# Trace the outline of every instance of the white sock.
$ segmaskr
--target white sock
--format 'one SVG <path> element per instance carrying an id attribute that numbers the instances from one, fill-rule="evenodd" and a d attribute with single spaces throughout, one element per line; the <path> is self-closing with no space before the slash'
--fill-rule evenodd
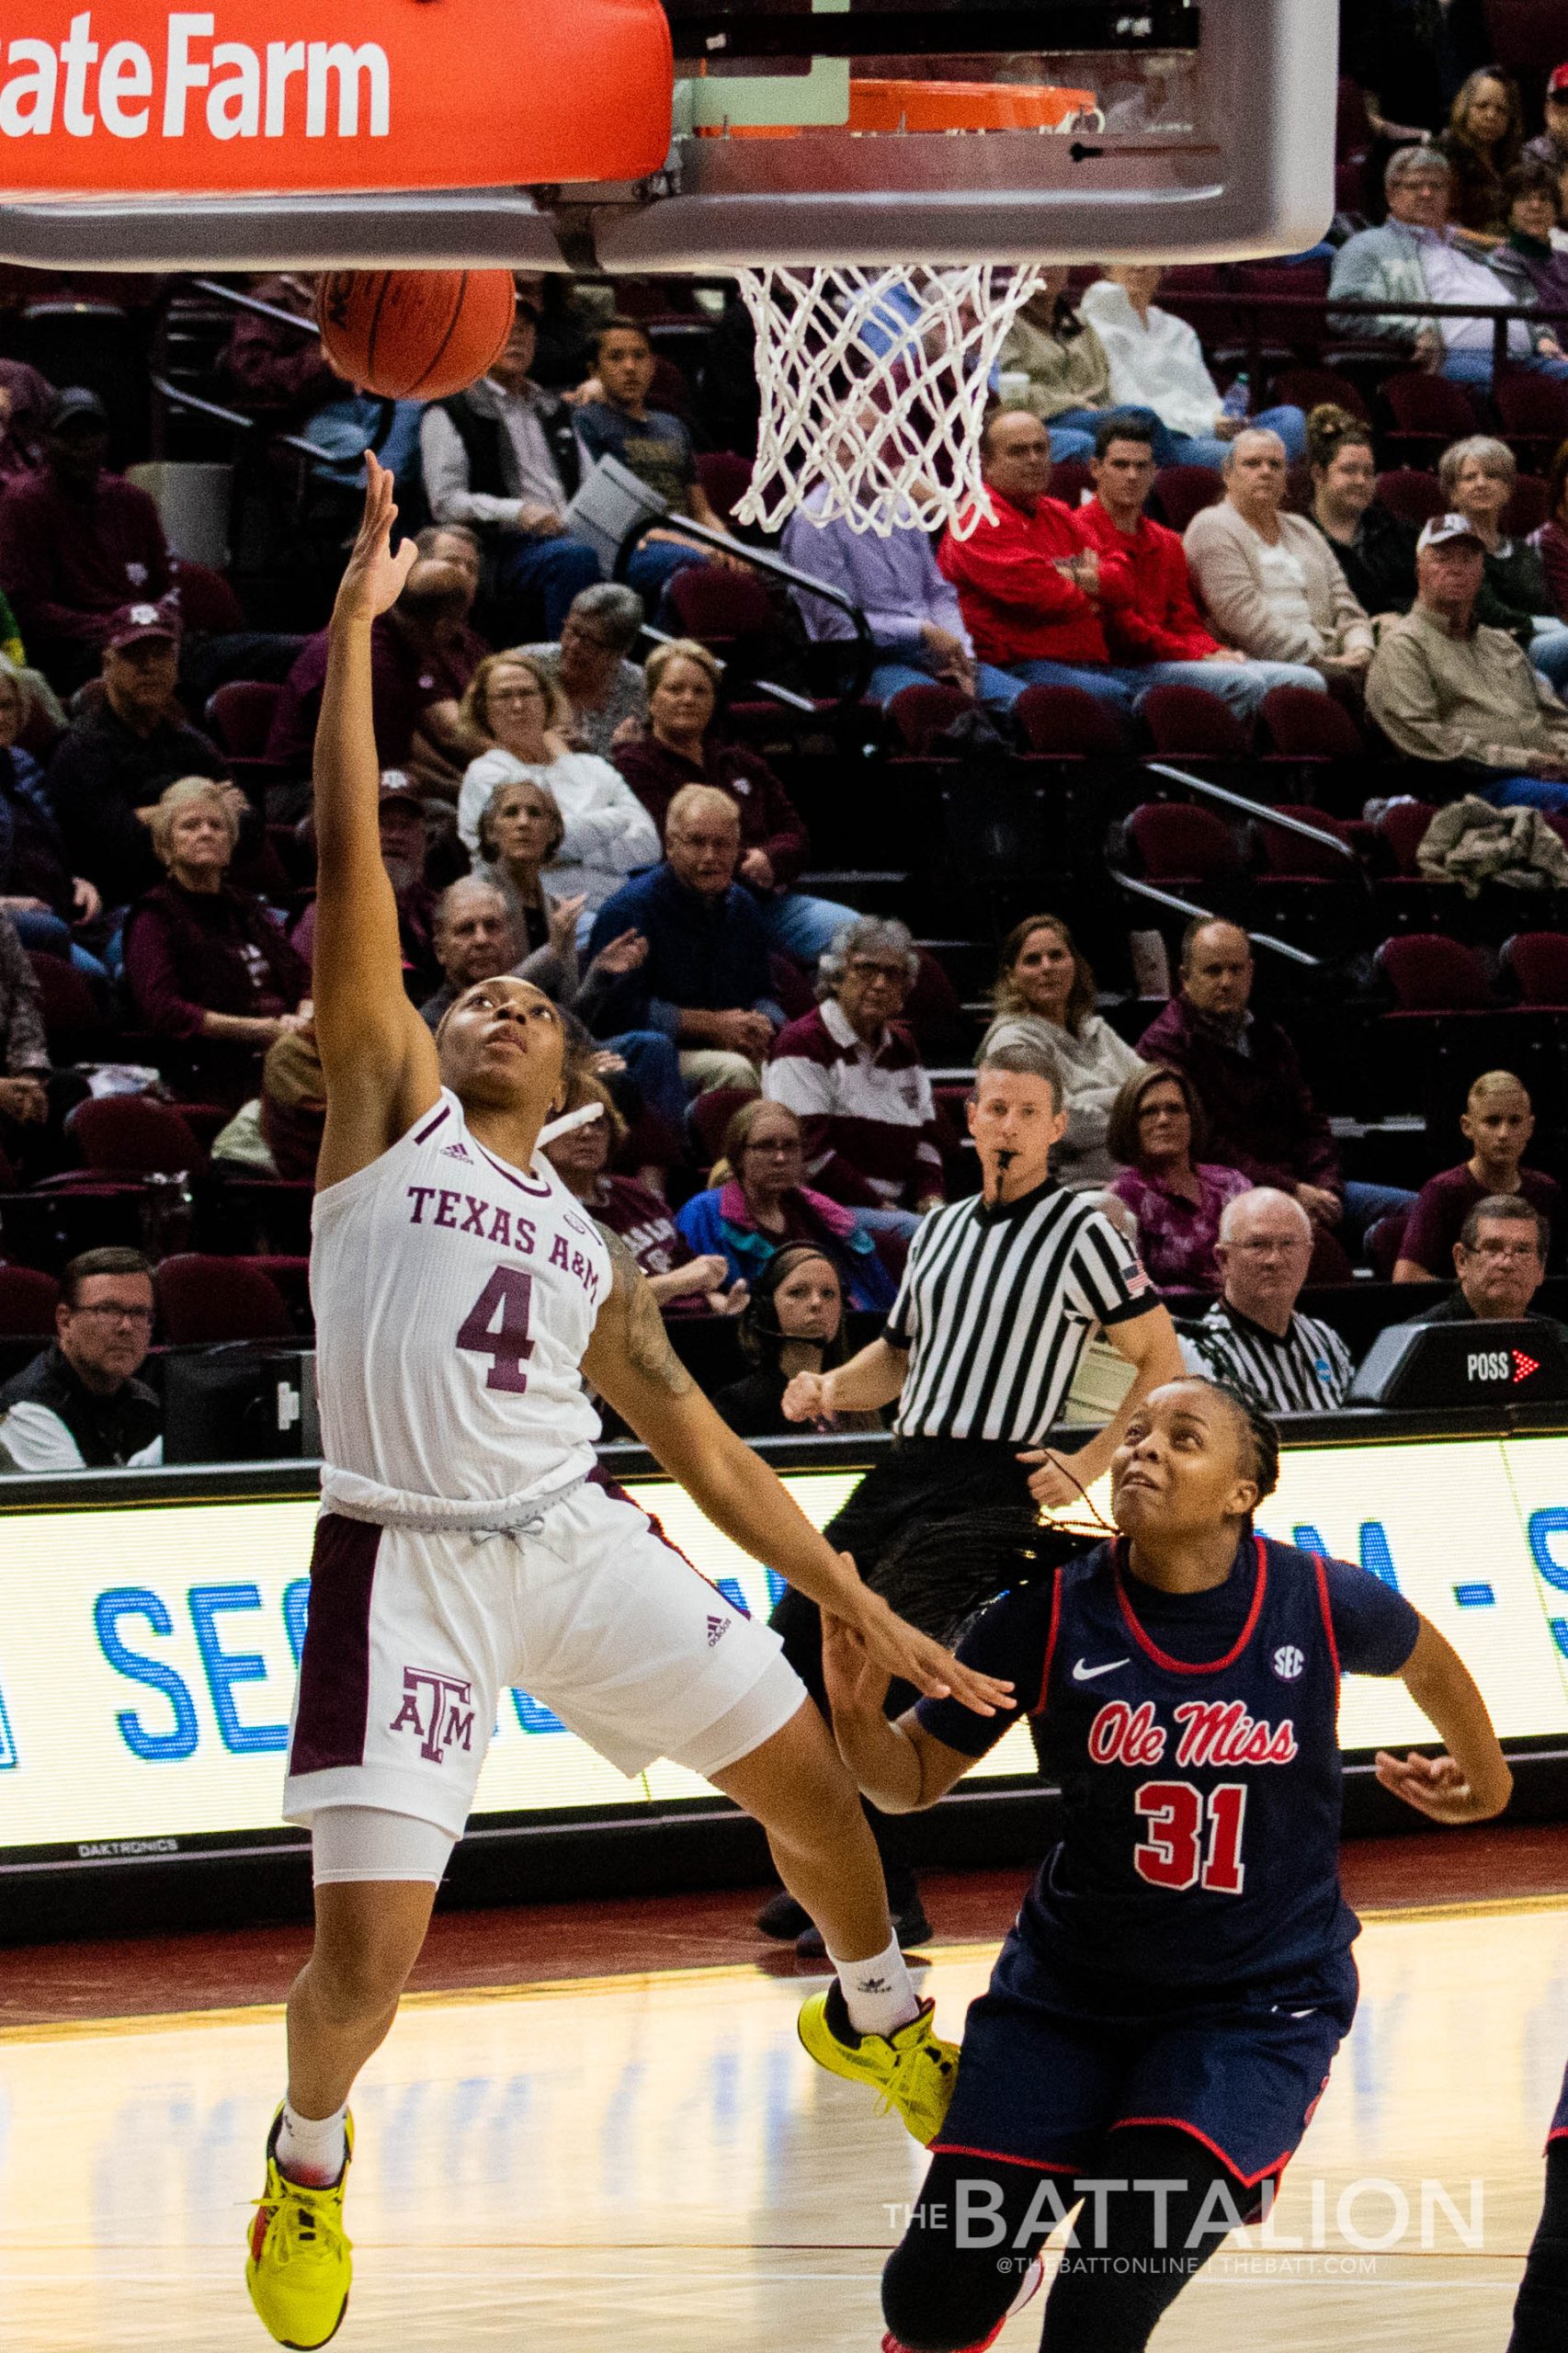
<path id="1" fill-rule="evenodd" d="M 290 2179 L 308 2188 L 326 2188 L 335 2183 L 347 2158 L 347 2103 L 328 2118 L 315 2121 L 302 2117 L 286 2100 L 283 2109 L 275 2156 L 281 2172 Z"/>
<path id="2" fill-rule="evenodd" d="M 827 1955 L 836 1972 L 852 2028 L 859 2034 L 870 2033 L 887 2037 L 917 2016 L 919 2006 L 904 1959 L 894 1935 L 881 1954 L 850 1962 Z"/>

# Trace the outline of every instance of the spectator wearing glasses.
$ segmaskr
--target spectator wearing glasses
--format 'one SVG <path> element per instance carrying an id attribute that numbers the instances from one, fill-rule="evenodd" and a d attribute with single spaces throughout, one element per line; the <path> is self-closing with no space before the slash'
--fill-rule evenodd
<path id="1" fill-rule="evenodd" d="M 553 797 L 565 826 L 550 875 L 551 889 L 561 896 L 581 896 L 590 915 L 634 872 L 653 863 L 660 854 L 654 824 L 617 767 L 597 755 L 570 747 L 572 712 L 563 689 L 539 660 L 519 651 L 493 655 L 481 664 L 463 699 L 462 722 L 491 747 L 472 761 L 464 776 L 458 801 L 458 831 L 470 852 L 479 851 L 481 822 L 497 787 L 526 780 L 544 786 Z"/>
<path id="2" fill-rule="evenodd" d="M 856 1211 L 867 1229 L 911 1235 L 923 1216 L 944 1199 L 942 1163 L 931 1086 L 914 1039 L 900 1017 L 920 965 L 911 934 L 901 921 L 865 916 L 846 926 L 819 962 L 818 1008 L 787 1026 L 776 1039 L 763 1074 L 764 1095 L 791 1110 L 801 1122 L 807 1179 L 818 1189 Z"/>
<path id="3" fill-rule="evenodd" d="M 1184 1360 L 1191 1371 L 1236 1389 L 1271 1416 L 1333 1409 L 1344 1403 L 1355 1367 L 1342 1338 L 1327 1323 L 1301 1314 L 1296 1304 L 1311 1267 L 1314 1245 L 1312 1222 L 1294 1198 L 1272 1188 L 1258 1187 L 1230 1199 L 1222 1212 L 1215 1252 L 1222 1280 L 1221 1295 L 1197 1326 L 1180 1336 Z"/>
<path id="4" fill-rule="evenodd" d="M 1522 1195 L 1488 1196 L 1471 1211 L 1451 1253 L 1457 1286 L 1440 1301 L 1405 1320 L 1412 1324 L 1474 1321 L 1528 1321 L 1552 1324 L 1562 1341 L 1568 1346 L 1568 1325 L 1533 1310 L 1533 1302 L 1546 1276 L 1550 1237 L 1546 1221 Z"/>
<path id="5" fill-rule="evenodd" d="M 628 657 L 643 626 L 642 602 L 634 590 L 619 583 L 599 583 L 576 596 L 562 624 L 559 643 L 539 642 L 522 648 L 561 688 L 571 707 L 570 739 L 574 746 L 609 761 L 620 742 L 638 740 L 646 723 L 647 705 L 642 670 Z"/>
<path id="6" fill-rule="evenodd" d="M 1506 443 L 1484 434 L 1453 444 L 1442 453 L 1437 473 L 1449 511 L 1463 516 L 1484 548 L 1483 581 L 1473 617 L 1482 627 L 1506 630 L 1525 649 L 1532 665 L 1562 697 L 1568 685 L 1568 627 L 1551 610 L 1551 592 L 1539 550 L 1505 533 L 1501 520 L 1517 483 L 1517 464 Z"/>
<path id="7" fill-rule="evenodd" d="M 1308 665 L 1326 681 L 1358 690 L 1371 659 L 1374 641 L 1369 618 L 1349 587 L 1335 555 L 1313 523 L 1283 508 L 1288 483 L 1286 446 L 1273 431 L 1249 426 L 1233 442 L 1224 458 L 1225 499 L 1194 516 L 1184 537 L 1187 559 L 1211 623 L 1224 640 L 1256 660 Z"/>
<path id="8" fill-rule="evenodd" d="M 1127 1080 L 1112 1111 L 1108 1140 L 1111 1154 L 1123 1165 L 1108 1189 L 1131 1210 L 1137 1221 L 1139 1255 L 1151 1279 L 1163 1289 L 1216 1290 L 1221 1279 L 1215 1251 L 1224 1206 L 1249 1189 L 1248 1178 L 1238 1169 L 1203 1157 L 1209 1148 L 1208 1122 L 1191 1080 L 1177 1068 L 1156 1066 L 1142 1070 Z"/>
<path id="9" fill-rule="evenodd" d="M 1523 1197 L 1553 1231 L 1562 1231 L 1564 1207 L 1562 1190 L 1552 1176 L 1521 1164 L 1536 1128 L 1531 1099 L 1522 1083 L 1510 1071 L 1495 1070 L 1480 1074 L 1471 1086 L 1459 1127 L 1472 1149 L 1470 1159 L 1430 1178 L 1418 1195 L 1404 1226 L 1392 1279 L 1400 1283 L 1446 1279 L 1465 1220 L 1483 1200 L 1500 1196 Z"/>
<path id="10" fill-rule="evenodd" d="M 1568 309 L 1568 254 L 1555 239 L 1562 210 L 1562 182 L 1568 165 L 1552 171 L 1537 161 L 1521 162 L 1506 177 L 1507 234 L 1490 256 L 1490 266 L 1520 303 L 1539 302 L 1545 311 Z"/>
<path id="11" fill-rule="evenodd" d="M 1493 326 L 1486 313 L 1511 304 L 1510 291 L 1449 223 L 1452 170 L 1448 157 L 1435 146 L 1418 144 L 1397 150 L 1384 172 L 1389 218 L 1382 224 L 1354 233 L 1339 250 L 1331 272 L 1330 295 L 1369 303 L 1448 303 L 1470 305 L 1478 315 L 1424 320 L 1403 312 L 1329 314 L 1329 331 L 1394 347 L 1450 380 L 1490 391 L 1493 372 Z M 1568 363 L 1551 327 L 1516 320 L 1506 329 L 1508 364 L 1538 369 L 1558 379 L 1568 377 Z"/>
<path id="12" fill-rule="evenodd" d="M 1416 594 L 1415 529 L 1381 504 L 1376 496 L 1377 473 L 1371 427 L 1351 412 L 1330 403 L 1311 411 L 1308 426 L 1312 496 L 1308 517 L 1327 542 L 1351 592 L 1369 616 L 1408 612 Z"/>
<path id="13" fill-rule="evenodd" d="M 1131 597 L 1107 611 L 1105 625 L 1108 648 L 1117 661 L 1138 666 L 1147 685 L 1187 684 L 1215 694 L 1244 717 L 1251 717 L 1271 688 L 1290 685 L 1324 691 L 1324 681 L 1317 670 L 1301 662 L 1251 659 L 1237 648 L 1221 644 L 1204 625 L 1193 599 L 1182 538 L 1147 517 L 1143 508 L 1156 479 L 1152 430 L 1135 420 L 1112 418 L 1098 427 L 1090 467 L 1096 494 L 1077 514 L 1103 557 L 1124 556 L 1131 577 Z"/>
<path id="14" fill-rule="evenodd" d="M 676 1226 L 694 1254 L 723 1256 L 730 1281 L 755 1289 L 762 1270 L 778 1251 L 791 1243 L 810 1243 L 838 1269 L 849 1307 L 883 1313 L 892 1306 L 897 1289 L 858 1211 L 845 1207 L 804 1183 L 804 1149 L 801 1123 L 784 1105 L 759 1098 L 739 1107 L 725 1130 L 722 1156 L 709 1188 L 691 1197 L 676 1215 Z"/>
<path id="15" fill-rule="evenodd" d="M 156 1465 L 162 1461 L 161 1404 L 153 1391 L 136 1377 L 149 1353 L 154 1317 L 153 1273 L 149 1260 L 133 1249 L 106 1246 L 73 1258 L 62 1274 L 55 1341 L 0 1389 L 0 1469 L 33 1476 L 76 1469 Z"/>

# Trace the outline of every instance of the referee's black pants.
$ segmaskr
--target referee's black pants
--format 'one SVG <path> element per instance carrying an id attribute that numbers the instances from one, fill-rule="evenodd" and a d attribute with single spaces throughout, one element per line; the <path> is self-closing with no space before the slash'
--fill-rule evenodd
<path id="1" fill-rule="evenodd" d="M 975 1560 L 966 1586 L 962 1522 L 977 1511 L 1029 1506 L 1027 1472 L 1012 1441 L 899 1438 L 890 1453 L 878 1461 L 823 1533 L 835 1551 L 850 1553 L 866 1583 L 877 1586 L 877 1565 L 912 1526 L 953 1522 L 954 1585 L 975 1608 L 997 1590 L 990 1560 Z M 828 1710 L 822 1664 L 822 1619 L 817 1604 L 791 1587 L 779 1598 L 769 1621 L 781 1637 L 784 1654 L 826 1717 Z M 863 1800 L 864 1809 L 883 1862 L 892 1909 L 898 1912 L 914 1891 L 907 1815 L 888 1816 Z M 894 1717 L 911 1705 L 916 1695 L 909 1684 L 897 1680 L 890 1686 L 886 1712 Z"/>

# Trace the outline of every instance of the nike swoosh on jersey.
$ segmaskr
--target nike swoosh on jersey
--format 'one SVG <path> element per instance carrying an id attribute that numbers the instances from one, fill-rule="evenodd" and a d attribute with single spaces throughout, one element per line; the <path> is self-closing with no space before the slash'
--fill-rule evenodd
<path id="1" fill-rule="evenodd" d="M 1080 1658 L 1074 1663 L 1072 1672 L 1074 1680 L 1080 1682 L 1088 1680 L 1131 1664 L 1130 1658 L 1124 1658 L 1090 1666 Z"/>

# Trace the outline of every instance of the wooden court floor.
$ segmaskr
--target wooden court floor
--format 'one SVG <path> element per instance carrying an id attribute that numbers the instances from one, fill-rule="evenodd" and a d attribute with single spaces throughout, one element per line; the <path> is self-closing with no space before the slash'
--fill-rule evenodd
<path id="1" fill-rule="evenodd" d="M 696 2353 L 699 2347 L 767 2353 L 873 2353 L 880 2340 L 876 2277 L 921 2175 L 921 2152 L 858 2091 L 818 2074 L 794 2040 L 799 1984 L 735 1965 L 415 1995 L 355 2101 L 360 2143 L 348 2204 L 358 2269 L 342 2352 L 466 2353 L 470 2347 L 550 2347 L 552 2353 Z M 1162 2326 L 1159 2353 L 1503 2353 L 1511 2300 L 1539 2199 L 1540 2145 L 1568 2046 L 1568 1897 L 1374 1916 L 1360 1941 L 1361 2012 L 1264 2238 L 1241 2232 Z M 266 2345 L 241 2283 L 242 2242 L 281 2074 L 280 2017 L 273 2006 L 15 2028 L 0 2032 L 0 2346 L 19 2353 L 218 2353 Z M 990 1945 L 940 1948 L 926 1980 L 949 2033 L 985 1978 Z M 1003 2347 L 1036 2347 L 1039 2306 L 1009 2325 Z"/>

